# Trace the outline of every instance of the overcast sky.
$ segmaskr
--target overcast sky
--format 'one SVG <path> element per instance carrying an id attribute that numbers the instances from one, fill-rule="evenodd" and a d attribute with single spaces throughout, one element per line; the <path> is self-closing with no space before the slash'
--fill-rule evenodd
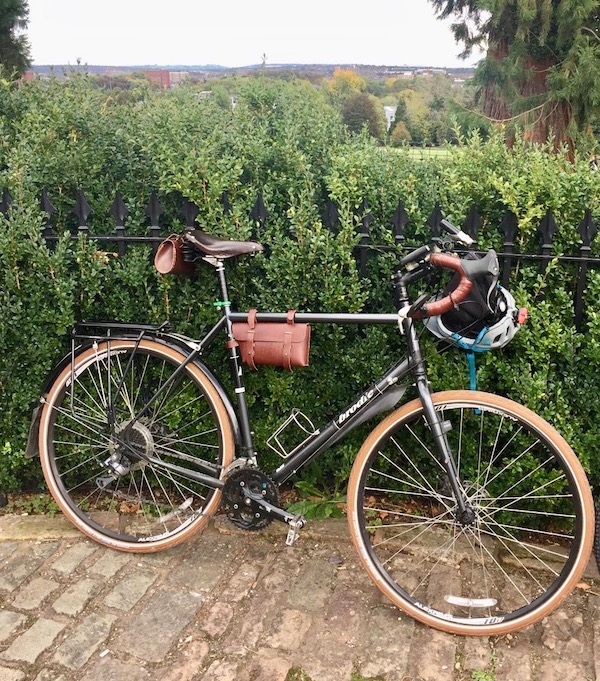
<path id="1" fill-rule="evenodd" d="M 437 20 L 429 0 L 372 0 L 365 2 L 334 0 L 304 0 L 300 3 L 291 3 L 285 0 L 168 0 L 29 0 L 30 15 L 28 32 L 34 64 L 75 64 L 78 60 L 88 65 L 196 64 L 216 64 L 233 67 L 260 63 L 264 54 L 268 64 L 299 63 L 452 66 L 472 66 L 481 55 L 465 61 L 457 59 L 462 48 L 453 41 L 449 22 Z"/>

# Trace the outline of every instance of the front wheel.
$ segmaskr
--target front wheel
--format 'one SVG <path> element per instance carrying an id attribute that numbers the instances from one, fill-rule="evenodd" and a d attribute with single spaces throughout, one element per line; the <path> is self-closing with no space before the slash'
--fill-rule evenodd
<path id="1" fill-rule="evenodd" d="M 361 561 L 378 588 L 403 611 L 429 626 L 460 635 L 493 635 L 511 632 L 541 619 L 561 603 L 577 583 L 588 564 L 594 537 L 594 510 L 591 492 L 585 473 L 574 452 L 554 428 L 530 410 L 505 398 L 474 391 L 449 391 L 432 395 L 435 410 L 441 421 L 458 470 L 459 483 L 471 513 L 461 517 L 419 400 L 413 400 L 390 415 L 375 428 L 363 445 L 354 464 L 349 482 L 348 503 L 350 532 Z"/>
<path id="2" fill-rule="evenodd" d="M 115 339 L 100 343 L 76 355 L 72 364 L 64 369 L 49 388 L 42 411 L 39 432 L 39 448 L 42 468 L 50 492 L 67 518 L 92 539 L 111 548 L 134 552 L 150 552 L 174 546 L 202 528 L 219 507 L 221 492 L 209 479 L 219 479 L 234 456 L 234 435 L 225 405 L 210 379 L 199 365 L 192 362 L 182 368 L 186 355 L 180 350 L 154 340 Z"/>

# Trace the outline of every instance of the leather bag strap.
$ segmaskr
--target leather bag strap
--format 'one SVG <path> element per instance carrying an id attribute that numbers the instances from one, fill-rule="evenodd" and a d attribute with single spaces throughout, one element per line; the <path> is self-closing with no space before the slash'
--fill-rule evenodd
<path id="1" fill-rule="evenodd" d="M 248 351 L 247 362 L 250 367 L 255 370 L 257 369 L 255 362 L 255 333 L 257 308 L 250 308 L 248 315 L 248 324 L 247 345 Z"/>
<path id="2" fill-rule="evenodd" d="M 292 329 L 294 322 L 295 314 L 295 310 L 288 310 L 287 317 L 287 326 L 284 335 L 282 353 L 282 360 L 283 367 L 289 371 L 293 370 L 292 369 L 291 359 L 293 334 Z"/>

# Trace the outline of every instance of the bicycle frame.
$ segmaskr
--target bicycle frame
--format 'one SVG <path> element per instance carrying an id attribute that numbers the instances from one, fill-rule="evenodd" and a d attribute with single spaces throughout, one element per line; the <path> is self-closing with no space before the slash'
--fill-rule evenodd
<path id="1" fill-rule="evenodd" d="M 403 396 L 408 386 L 407 377 L 415 385 L 436 443 L 440 462 L 446 470 L 458 507 L 459 514 L 469 513 L 469 509 L 459 483 L 456 467 L 445 436 L 446 424 L 439 419 L 432 402 L 426 371 L 413 319 L 403 314 L 338 313 L 297 313 L 294 318 L 299 322 L 318 324 L 396 325 L 407 340 L 407 357 L 394 365 L 379 379 L 356 397 L 321 429 L 317 430 L 290 452 L 281 465 L 268 474 L 276 484 L 280 485 L 358 426 L 377 414 L 393 409 Z M 199 363 L 199 358 L 220 336 L 233 339 L 232 323 L 248 321 L 248 312 L 233 312 L 228 298 L 223 261 L 205 257 L 217 269 L 223 301 L 216 304 L 222 311 L 222 316 L 202 339 L 194 339 L 166 331 L 166 324 L 156 326 L 112 323 L 92 323 L 83 327 L 104 329 L 104 334 L 75 334 L 74 337 L 110 341 L 126 331 L 138 342 L 149 335 L 187 350 L 186 359 L 147 401 L 143 409 L 135 415 L 130 424 L 143 417 L 147 410 L 182 374 L 190 363 Z M 257 464 L 257 453 L 254 446 L 241 360 L 236 344 L 229 344 L 229 359 L 236 397 L 236 409 L 226 391 L 221 387 L 219 391 L 227 406 L 237 432 L 241 454 L 231 466 Z M 207 475 L 150 456 L 147 462 L 184 475 L 215 489 L 223 489 L 225 482 L 219 476 L 220 470 L 207 470 Z M 265 312 L 257 314 L 257 322 L 286 323 L 287 313 Z M 400 277 L 395 284 L 400 311 L 409 304 L 405 282 Z M 112 400 L 109 395 L 108 413 L 109 423 L 115 423 Z M 204 372 L 218 384 L 212 373 L 201 363 Z"/>

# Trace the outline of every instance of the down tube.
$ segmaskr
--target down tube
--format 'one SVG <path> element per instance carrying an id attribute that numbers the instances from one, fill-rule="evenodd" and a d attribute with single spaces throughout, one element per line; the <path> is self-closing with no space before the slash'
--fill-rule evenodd
<path id="1" fill-rule="evenodd" d="M 366 390 L 343 410 L 322 430 L 317 432 L 312 439 L 297 451 L 293 451 L 283 464 L 270 474 L 273 480 L 278 484 L 283 483 L 300 469 L 341 439 L 351 430 L 363 421 L 366 414 L 369 414 L 368 418 L 377 414 L 377 410 L 368 411 L 386 391 L 399 384 L 397 383 L 413 369 L 410 359 L 405 359 L 387 372 L 379 381 Z"/>

